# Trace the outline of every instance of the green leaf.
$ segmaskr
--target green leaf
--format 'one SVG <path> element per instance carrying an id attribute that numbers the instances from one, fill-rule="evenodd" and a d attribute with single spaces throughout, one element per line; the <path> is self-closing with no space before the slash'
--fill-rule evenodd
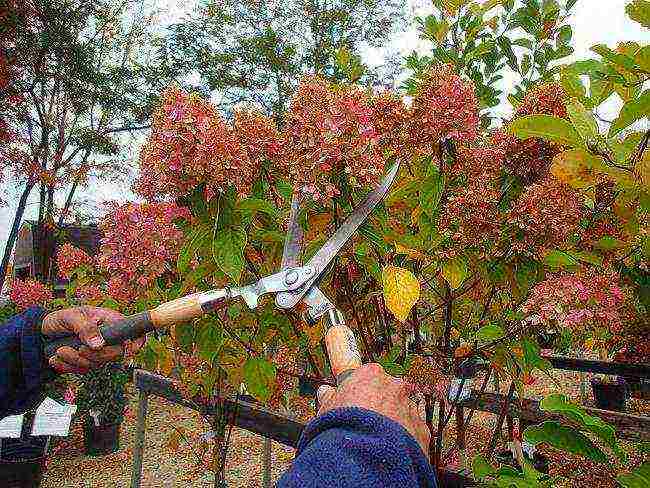
<path id="1" fill-rule="evenodd" d="M 497 471 L 487 460 L 483 455 L 479 454 L 474 457 L 472 461 L 472 469 L 473 477 L 478 480 L 482 480 L 488 476 L 494 475 Z"/>
<path id="2" fill-rule="evenodd" d="M 422 184 L 420 191 L 420 204 L 423 210 L 430 216 L 432 216 L 437 213 L 437 210 L 441 200 L 444 189 L 444 177 L 440 172 L 437 167 L 432 164 L 428 168 L 426 178 Z"/>
<path id="3" fill-rule="evenodd" d="M 578 261 L 572 256 L 566 252 L 558 250 L 555 250 L 548 253 L 544 259 L 544 264 L 555 270 L 562 268 L 569 267 L 574 267 L 578 265 Z"/>
<path id="4" fill-rule="evenodd" d="M 531 444 L 536 445 L 543 443 L 547 444 L 555 448 L 590 459 L 598 463 L 606 463 L 608 459 L 605 453 L 593 443 L 590 439 L 580 432 L 575 429 L 564 426 L 554 421 L 546 421 L 540 425 L 528 427 L 523 434 L 524 439 Z"/>
<path id="5" fill-rule="evenodd" d="M 500 326 L 492 324 L 481 327 L 478 331 L 476 335 L 476 340 L 483 342 L 490 342 L 504 337 L 505 333 L 503 329 Z"/>
<path id="6" fill-rule="evenodd" d="M 650 1 L 644 0 L 635 0 L 626 6 L 626 12 L 631 19 L 639 23 L 645 27 L 650 29 Z"/>
<path id="7" fill-rule="evenodd" d="M 211 230 L 207 225 L 203 224 L 194 229 L 187 238 L 185 244 L 179 253 L 177 260 L 177 269 L 180 275 L 183 275 L 187 273 L 189 269 L 189 265 L 192 259 L 193 259 L 198 248 L 200 248 L 204 241 L 209 238 Z"/>
<path id="8" fill-rule="evenodd" d="M 468 264 L 465 258 L 461 256 L 457 256 L 456 258 L 443 262 L 441 267 L 443 276 L 452 289 L 456 289 L 460 287 L 469 274 Z"/>
<path id="9" fill-rule="evenodd" d="M 610 236 L 604 236 L 594 243 L 594 246 L 599 249 L 606 251 L 614 250 L 615 249 L 619 249 L 625 246 L 625 243 L 614 237 Z"/>
<path id="10" fill-rule="evenodd" d="M 561 78 L 561 84 L 568 96 L 572 97 L 581 98 L 586 97 L 586 89 L 581 80 L 579 75 L 569 70 L 563 70 Z"/>
<path id="11" fill-rule="evenodd" d="M 629 71 L 634 71 L 635 67 L 634 60 L 628 56 L 614 51 L 605 45 L 600 44 L 592 47 L 591 50 L 596 53 L 600 55 L 604 58 L 618 66 L 622 67 Z"/>
<path id="12" fill-rule="evenodd" d="M 540 403 L 540 409 L 546 411 L 562 415 L 573 422 L 577 424 L 583 429 L 593 433 L 607 445 L 617 456 L 622 462 L 627 458 L 625 453 L 618 445 L 615 428 L 598 417 L 588 415 L 583 408 L 568 401 L 566 396 L 559 394 L 551 394 L 543 399 Z"/>
<path id="13" fill-rule="evenodd" d="M 609 133 L 609 137 L 614 137 L 621 131 L 640 119 L 648 116 L 650 112 L 650 89 L 645 91 L 637 98 L 631 99 L 623 106 L 617 119 L 611 125 Z"/>
<path id="14" fill-rule="evenodd" d="M 635 61 L 644 72 L 650 73 L 650 45 L 642 48 L 637 52 L 634 59 Z"/>
<path id="15" fill-rule="evenodd" d="M 572 34 L 573 34 L 571 26 L 567 25 L 563 25 L 560 29 L 557 36 L 557 40 L 560 45 L 568 45 L 570 42 L 572 38 Z"/>
<path id="16" fill-rule="evenodd" d="M 269 400 L 276 377 L 276 366 L 263 358 L 250 358 L 245 363 L 243 369 L 244 377 L 248 391 L 255 397 L 263 401 Z"/>
<path id="17" fill-rule="evenodd" d="M 236 284 L 240 283 L 242 272 L 244 268 L 244 254 L 243 254 L 247 239 L 246 233 L 241 229 L 236 230 L 228 228 L 217 232 L 214 237 L 212 250 L 214 260 L 222 271 L 232 279 Z"/>
<path id="18" fill-rule="evenodd" d="M 537 137 L 563 145 L 577 147 L 583 144 L 580 136 L 569 122 L 561 118 L 547 115 L 532 115 L 519 118 L 515 120 L 510 124 L 509 129 L 513 134 L 522 139 L 527 139 L 533 137 Z"/>
<path id="19" fill-rule="evenodd" d="M 566 104 L 567 112 L 574 127 L 581 137 L 586 142 L 594 138 L 598 135 L 598 126 L 593 114 L 589 111 L 577 100 L 573 100 Z"/>
<path id="20" fill-rule="evenodd" d="M 219 352 L 224 343 L 223 328 L 213 320 L 201 320 L 201 329 L 200 327 L 196 340 L 200 356 L 207 361 L 212 362 Z"/>
<path id="21" fill-rule="evenodd" d="M 537 369 L 541 371 L 547 371 L 553 367 L 548 360 L 541 358 L 541 350 L 538 344 L 534 341 L 526 337 L 521 340 L 522 352 L 523 350 L 524 370 L 530 371 Z"/>
<path id="22" fill-rule="evenodd" d="M 247 198 L 240 201 L 236 204 L 237 209 L 250 213 L 261 212 L 273 217 L 277 217 L 279 213 L 276 207 L 271 203 L 265 200 L 257 198 Z"/>

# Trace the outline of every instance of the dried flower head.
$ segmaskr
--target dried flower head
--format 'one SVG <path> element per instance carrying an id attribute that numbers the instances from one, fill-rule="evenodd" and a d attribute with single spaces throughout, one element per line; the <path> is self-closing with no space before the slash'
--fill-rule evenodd
<path id="1" fill-rule="evenodd" d="M 354 86 L 342 87 L 335 86 L 318 77 L 311 77 L 303 80 L 292 100 L 288 114 L 285 132 L 288 171 L 292 179 L 303 192 L 316 200 L 326 200 L 339 194 L 340 178 L 345 177 L 351 186 L 375 186 L 384 170 L 387 161 L 381 149 L 378 132 L 374 124 L 372 100 L 368 94 Z"/>
<path id="2" fill-rule="evenodd" d="M 65 279 L 70 279 L 73 271 L 80 267 L 85 265 L 89 266 L 93 264 L 93 258 L 81 249 L 76 247 L 69 243 L 65 243 L 58 249 L 56 257 L 59 276 Z"/>
<path id="3" fill-rule="evenodd" d="M 104 233 L 97 261 L 101 269 L 111 277 L 107 285 L 109 295 L 120 302 L 128 302 L 143 294 L 157 279 L 173 269 L 183 241 L 183 234 L 180 228 L 173 222 L 177 219 L 191 219 L 188 210 L 169 203 L 149 204 L 139 204 L 129 203 L 115 208 L 102 221 L 100 227 Z"/>
<path id="4" fill-rule="evenodd" d="M 409 119 L 409 140 L 413 147 L 422 150 L 427 154 L 439 142 L 446 139 L 451 139 L 457 142 L 465 143 L 473 141 L 477 136 L 479 121 L 478 111 L 479 107 L 473 84 L 461 78 L 451 65 L 443 65 L 431 69 L 424 77 L 418 87 L 413 99 Z"/>
<path id="5" fill-rule="evenodd" d="M 185 196 L 200 185 L 204 185 L 206 198 L 210 199 L 217 193 L 233 188 L 241 195 L 247 195 L 260 172 L 259 156 L 266 147 L 266 141 L 261 141 L 251 159 L 234 130 L 223 119 L 213 105 L 194 94 L 189 95 L 175 87 L 164 91 L 162 105 L 154 115 L 151 135 L 140 153 L 140 172 L 136 187 L 137 191 L 153 202 L 166 196 L 177 197 Z M 244 136 L 250 150 L 256 145 L 250 138 L 255 135 L 249 133 Z M 239 116 L 239 121 L 246 117 Z"/>
<path id="6" fill-rule="evenodd" d="M 514 236 L 512 244 L 514 249 L 540 257 L 548 250 L 564 245 L 569 237 L 578 230 L 580 220 L 583 216 L 584 208 L 575 191 L 560 182 L 553 177 L 549 177 L 528 187 L 515 202 L 507 217 L 507 222 L 512 225 Z"/>
<path id="7" fill-rule="evenodd" d="M 23 310 L 36 305 L 43 305 L 48 301 L 54 298 L 52 290 L 44 284 L 36 280 L 32 279 L 22 280 L 15 278 L 10 282 L 9 299 L 16 305 L 19 310 Z"/>

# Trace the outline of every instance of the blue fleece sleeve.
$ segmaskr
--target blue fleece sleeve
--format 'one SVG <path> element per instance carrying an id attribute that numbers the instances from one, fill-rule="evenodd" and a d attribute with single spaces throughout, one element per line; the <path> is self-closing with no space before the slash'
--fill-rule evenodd
<path id="1" fill-rule="evenodd" d="M 300 439 L 297 450 L 297 456 L 289 470 L 283 474 L 277 485 L 280 488 L 308 487 L 313 488 L 329 487 L 348 488 L 374 487 L 395 488 L 420 487 L 437 488 L 435 473 L 416 441 L 401 425 L 379 414 L 361 408 L 339 408 L 331 411 L 315 419 L 307 425 Z"/>
<path id="2" fill-rule="evenodd" d="M 40 327 L 45 311 L 39 307 L 33 307 L 20 314 L 13 317 L 8 321 L 0 326 L 0 418 L 13 414 L 22 413 L 33 406 L 40 397 L 45 376 L 43 372 L 46 368 L 41 341 Z"/>

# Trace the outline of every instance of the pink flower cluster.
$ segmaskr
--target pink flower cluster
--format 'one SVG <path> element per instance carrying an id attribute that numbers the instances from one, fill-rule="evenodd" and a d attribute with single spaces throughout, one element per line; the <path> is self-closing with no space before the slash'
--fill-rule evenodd
<path id="1" fill-rule="evenodd" d="M 277 144 L 267 139 L 257 144 L 250 141 L 251 134 L 243 134 L 245 147 L 234 129 L 225 122 L 213 105 L 193 94 L 189 95 L 177 88 L 169 88 L 163 95 L 162 106 L 155 112 L 151 134 L 140 155 L 140 173 L 135 189 L 151 201 L 156 201 L 166 196 L 177 197 L 185 196 L 202 183 L 205 188 L 205 195 L 208 200 L 218 193 L 234 187 L 239 195 L 247 195 L 260 172 L 260 157 Z M 250 114 L 239 115 L 240 126 L 255 127 L 262 117 L 251 119 Z M 265 119 L 266 126 L 271 123 Z M 250 155 L 246 149 L 252 150 Z M 269 131 L 263 130 L 264 135 Z"/>
<path id="2" fill-rule="evenodd" d="M 379 142 L 379 135 L 373 121 L 373 108 L 371 96 L 355 87 L 338 88 L 317 77 L 309 77 L 301 83 L 291 103 L 287 118 L 285 133 L 286 142 L 287 168 L 293 181 L 308 195 L 316 201 L 334 197 L 339 194 L 337 178 L 345 174 L 353 186 L 374 186 L 383 172 L 386 161 Z"/>
<path id="3" fill-rule="evenodd" d="M 39 305 L 43 305 L 49 300 L 54 298 L 52 290 L 42 283 L 33 279 L 21 280 L 16 278 L 11 281 L 9 292 L 9 299 L 16 305 L 19 310 L 24 310 L 32 306 Z"/>
<path id="4" fill-rule="evenodd" d="M 76 288 L 75 293 L 75 297 L 82 302 L 87 303 L 95 303 L 100 301 L 104 299 L 106 295 L 99 285 L 91 284 L 83 285 Z"/>
<path id="5" fill-rule="evenodd" d="M 191 220 L 187 209 L 169 203 L 149 204 L 139 204 L 129 203 L 116 208 L 105 217 L 100 226 L 104 233 L 97 261 L 100 268 L 108 274 L 108 295 L 121 302 L 128 302 L 142 295 L 153 283 L 157 279 L 173 269 L 183 241 L 183 232 L 173 221 L 180 219 Z"/>
<path id="6" fill-rule="evenodd" d="M 524 312 L 537 315 L 546 322 L 555 321 L 558 325 L 576 330 L 592 329 L 598 327 L 604 327 L 614 334 L 620 332 L 622 328 L 622 316 L 625 296 L 618 282 L 618 276 L 614 273 L 604 273 L 594 270 L 581 275 L 569 274 L 555 276 L 540 283 L 533 288 L 530 296 L 523 307 Z"/>
<path id="7" fill-rule="evenodd" d="M 513 205 L 507 216 L 507 221 L 512 227 L 514 235 L 512 243 L 513 249 L 539 256 L 543 255 L 548 250 L 563 245 L 571 235 L 578 231 L 584 208 L 575 191 L 560 182 L 550 175 L 545 180 L 527 187 Z"/>
<path id="8" fill-rule="evenodd" d="M 563 149 L 557 145 L 538 138 L 531 138 L 522 140 L 504 130 L 497 130 L 491 138 L 492 145 L 503 153 L 505 165 L 513 174 L 521 178 L 524 184 L 529 184 L 547 176 L 549 169 L 554 157 Z M 566 94 L 561 86 L 556 83 L 546 83 L 532 90 L 527 94 L 515 113 L 515 119 L 525 116 L 539 114 L 556 116 L 562 118 L 567 118 L 566 103 L 565 105 Z"/>
<path id="9" fill-rule="evenodd" d="M 464 80 L 457 74 L 452 65 L 444 65 L 431 69 L 420 83 L 412 103 L 409 124 L 409 139 L 412 144 L 427 153 L 440 141 L 446 139 L 467 143 L 476 139 L 479 125 L 479 104 L 472 83 Z"/>
<path id="10" fill-rule="evenodd" d="M 70 279 L 73 271 L 81 266 L 93 264 L 93 259 L 84 251 L 76 247 L 69 243 L 64 243 L 58 250 L 56 255 L 57 265 L 59 276 L 65 279 Z"/>
<path id="11" fill-rule="evenodd" d="M 487 252 L 493 243 L 497 241 L 500 233 L 501 223 L 498 217 L 498 207 L 500 196 L 500 192 L 491 182 L 477 178 L 469 181 L 467 185 L 456 189 L 448 199 L 440 217 L 439 229 L 443 233 L 447 233 L 453 242 L 452 248 L 444 250 L 440 256 L 447 259 L 452 258 L 468 249 L 478 248 L 479 251 Z"/>

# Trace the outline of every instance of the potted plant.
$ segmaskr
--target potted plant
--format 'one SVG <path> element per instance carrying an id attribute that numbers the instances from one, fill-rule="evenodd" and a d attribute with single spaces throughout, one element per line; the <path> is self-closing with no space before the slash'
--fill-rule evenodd
<path id="1" fill-rule="evenodd" d="M 637 336 L 629 337 L 626 341 L 626 345 L 614 355 L 614 361 L 622 363 L 650 365 L 650 337 L 646 336 Z M 625 376 L 624 379 L 630 389 L 630 395 L 635 398 L 648 400 L 650 397 L 650 380 L 641 378 L 637 376 Z"/>
<path id="2" fill-rule="evenodd" d="M 125 393 L 125 386 L 128 380 L 128 376 L 122 364 L 111 364 L 90 372 L 83 377 L 77 395 L 78 412 L 83 415 L 84 429 L 85 451 L 87 455 L 96 456 L 106 455 L 119 450 L 119 441 L 120 427 L 123 420 L 127 399 Z"/>
<path id="3" fill-rule="evenodd" d="M 67 386 L 65 379 L 61 377 L 57 377 L 45 386 L 41 399 L 30 409 L 25 413 L 21 438 L 17 439 L 9 438 L 0 439 L 0 486 L 4 488 L 38 488 L 41 484 L 46 465 L 48 453 L 60 439 L 59 437 L 41 436 L 31 436 L 30 432 L 36 410 L 44 398 L 49 397 L 60 403 L 64 402 L 64 392 Z"/>

